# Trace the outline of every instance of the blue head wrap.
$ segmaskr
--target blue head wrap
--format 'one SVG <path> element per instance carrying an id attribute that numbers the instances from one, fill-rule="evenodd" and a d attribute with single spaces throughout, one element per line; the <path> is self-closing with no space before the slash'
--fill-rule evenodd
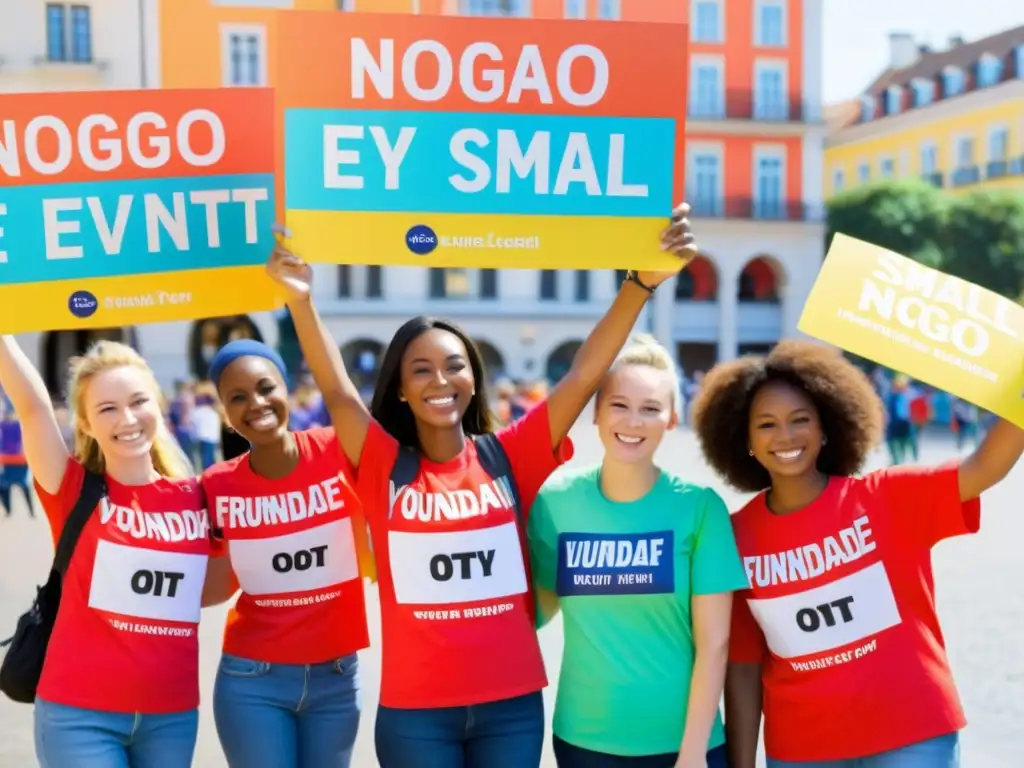
<path id="1" fill-rule="evenodd" d="M 208 378 L 217 386 L 226 367 L 239 358 L 252 356 L 264 358 L 270 362 L 279 370 L 283 379 L 287 382 L 288 376 L 285 364 L 278 352 L 262 342 L 250 339 L 238 339 L 230 342 L 221 348 L 211 360 L 208 371 Z"/>

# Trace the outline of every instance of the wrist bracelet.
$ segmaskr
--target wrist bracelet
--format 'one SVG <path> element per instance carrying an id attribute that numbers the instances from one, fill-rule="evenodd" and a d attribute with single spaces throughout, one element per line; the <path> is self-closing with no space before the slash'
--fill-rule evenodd
<path id="1" fill-rule="evenodd" d="M 625 281 L 627 282 L 631 282 L 640 287 L 650 295 L 653 295 L 655 291 L 654 287 L 649 286 L 640 280 L 637 274 L 634 270 L 627 271 Z"/>

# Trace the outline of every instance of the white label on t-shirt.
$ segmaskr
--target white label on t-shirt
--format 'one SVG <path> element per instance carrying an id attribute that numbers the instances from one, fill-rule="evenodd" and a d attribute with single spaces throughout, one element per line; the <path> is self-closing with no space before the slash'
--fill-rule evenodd
<path id="1" fill-rule="evenodd" d="M 832 650 L 851 644 L 902 622 L 889 579 L 882 563 L 878 562 L 852 574 L 816 588 L 777 598 L 747 600 L 751 611 L 763 631 L 768 647 L 778 657 L 789 659 Z"/>
<path id="2" fill-rule="evenodd" d="M 345 518 L 290 534 L 256 539 L 229 539 L 229 552 L 233 569 L 244 592 L 253 596 L 308 592 L 339 584 L 360 577 L 351 518 Z"/>
<path id="3" fill-rule="evenodd" d="M 207 555 L 172 552 L 121 545 L 102 539 L 98 541 L 91 582 L 89 604 L 92 608 L 128 617 L 188 623 L 198 623 L 201 611 L 201 601 L 208 560 Z"/>
<path id="4" fill-rule="evenodd" d="M 519 535 L 514 521 L 502 525 L 469 531 L 420 533 L 389 531 L 389 559 L 397 602 L 403 604 L 436 605 L 465 603 L 523 594 L 528 589 Z"/>

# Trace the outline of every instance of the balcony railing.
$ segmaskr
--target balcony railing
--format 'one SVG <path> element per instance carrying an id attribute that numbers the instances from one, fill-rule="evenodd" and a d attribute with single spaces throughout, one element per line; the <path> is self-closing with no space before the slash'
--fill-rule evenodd
<path id="1" fill-rule="evenodd" d="M 952 172 L 950 179 L 951 184 L 954 188 L 966 186 L 978 183 L 981 178 L 980 169 L 978 165 L 960 166 Z"/>
<path id="2" fill-rule="evenodd" d="M 811 112 L 800 97 L 769 97 L 757 91 L 734 89 L 728 90 L 712 99 L 699 99 L 692 88 L 690 95 L 688 114 L 690 118 L 697 120 L 720 120 L 731 119 L 770 122 L 811 122 Z"/>
<path id="3" fill-rule="evenodd" d="M 991 179 L 995 179 L 1002 178 L 1008 175 L 1009 163 L 1006 159 L 1000 160 L 991 160 L 986 165 L 986 178 Z"/>
<path id="4" fill-rule="evenodd" d="M 747 197 L 732 196 L 721 199 L 703 199 L 698 197 L 689 199 L 693 215 L 698 218 L 738 219 L 772 221 L 808 221 L 819 222 L 824 220 L 824 206 L 810 205 L 800 200 L 758 199 Z"/>

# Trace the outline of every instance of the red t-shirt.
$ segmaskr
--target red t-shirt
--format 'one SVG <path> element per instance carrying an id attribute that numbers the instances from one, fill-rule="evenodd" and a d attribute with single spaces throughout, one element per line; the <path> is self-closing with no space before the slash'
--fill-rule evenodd
<path id="1" fill-rule="evenodd" d="M 375 422 L 371 422 L 358 470 L 358 488 L 366 510 L 378 569 L 382 625 L 382 665 L 381 704 L 397 708 L 430 708 L 471 705 L 514 697 L 542 689 L 547 683 L 532 612 L 524 537 L 518 525 L 507 482 L 489 477 L 478 461 L 475 445 L 468 440 L 462 454 L 440 465 L 420 456 L 420 474 L 410 486 L 392 490 L 390 479 L 399 444 Z M 497 434 L 512 467 L 524 521 L 541 485 L 573 451 L 568 438 L 555 453 L 551 450 L 547 406 L 543 403 Z"/>
<path id="2" fill-rule="evenodd" d="M 730 660 L 762 665 L 766 752 L 773 759 L 798 762 L 852 759 L 880 753 L 960 730 L 966 722 L 952 676 L 935 607 L 931 548 L 943 539 L 979 530 L 980 500 L 960 503 L 957 464 L 936 467 L 898 467 L 858 477 L 833 477 L 822 495 L 806 508 L 787 515 L 772 515 L 761 493 L 733 516 L 736 541 L 752 586 L 734 601 Z"/>
<path id="3" fill-rule="evenodd" d="M 208 517 L 200 486 L 196 479 L 163 479 L 144 486 L 125 486 L 106 476 L 107 493 L 84 528 L 65 575 L 61 601 L 38 688 L 39 697 L 58 704 L 111 712 L 157 714 L 187 711 L 199 705 L 198 644 L 197 631 L 210 546 Z M 84 467 L 73 459 L 68 463 L 60 489 L 53 496 L 34 484 L 51 526 L 55 544 L 80 494 L 84 477 Z"/>
<path id="4" fill-rule="evenodd" d="M 201 478 L 218 536 L 227 542 L 227 552 L 242 592 L 227 616 L 223 651 L 236 656 L 280 664 L 311 664 L 332 660 L 369 646 L 362 575 L 368 575 L 366 526 L 359 501 L 349 480 L 353 473 L 332 428 L 317 428 L 295 433 L 300 458 L 294 471 L 285 478 L 269 480 L 251 471 L 248 453 L 209 468 Z"/>

